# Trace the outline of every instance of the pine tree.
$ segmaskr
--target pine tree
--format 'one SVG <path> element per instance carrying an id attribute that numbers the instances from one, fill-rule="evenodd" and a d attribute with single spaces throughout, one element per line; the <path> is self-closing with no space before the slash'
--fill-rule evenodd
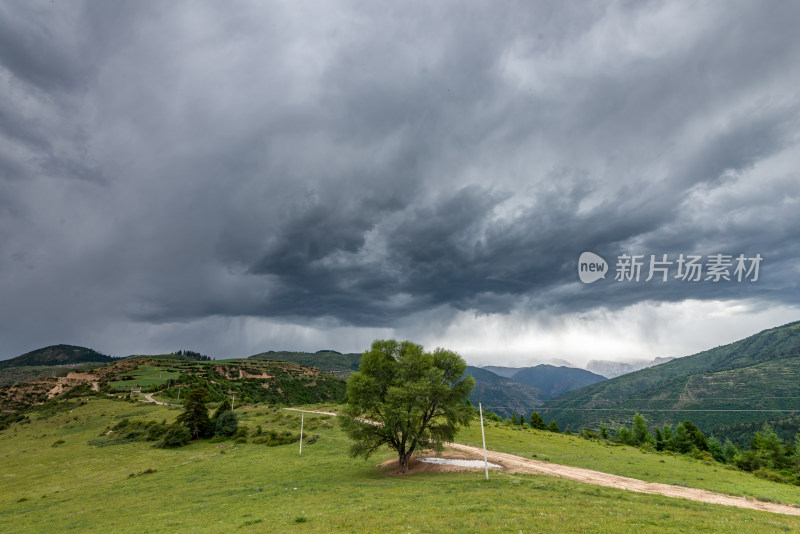
<path id="1" fill-rule="evenodd" d="M 663 440 L 663 450 L 675 451 L 674 437 L 671 425 L 665 424 L 662 430 Z"/>
<path id="2" fill-rule="evenodd" d="M 693 447 L 701 451 L 708 451 L 709 447 L 707 438 L 700 429 L 689 420 L 685 420 L 683 424 L 685 428 L 690 435 Z"/>
<path id="3" fill-rule="evenodd" d="M 676 426 L 674 440 L 674 451 L 683 454 L 685 454 L 691 451 L 694 447 L 692 436 L 682 421 Z"/>
<path id="4" fill-rule="evenodd" d="M 653 443 L 654 441 L 652 435 L 648 432 L 645 420 L 639 413 L 635 413 L 633 421 L 633 427 L 632 431 L 634 444 L 640 446 L 644 445 L 646 443 Z"/>
<path id="5" fill-rule="evenodd" d="M 558 433 L 561 431 L 560 430 L 555 420 L 551 420 L 551 421 L 548 427 L 548 430 L 552 432 Z"/>
<path id="6" fill-rule="evenodd" d="M 541 416 L 535 411 L 533 411 L 529 419 L 529 423 L 532 428 L 540 430 L 546 430 L 547 426 Z"/>
<path id="7" fill-rule="evenodd" d="M 211 423 L 206 404 L 210 396 L 207 390 L 203 388 L 194 388 L 189 393 L 184 404 L 184 412 L 178 415 L 176 419 L 176 423 L 187 428 L 195 439 L 205 436 L 211 433 Z"/>

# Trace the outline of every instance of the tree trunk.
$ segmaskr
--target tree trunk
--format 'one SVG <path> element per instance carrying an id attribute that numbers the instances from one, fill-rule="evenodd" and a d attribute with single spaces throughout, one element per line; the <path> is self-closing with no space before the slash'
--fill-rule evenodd
<path id="1" fill-rule="evenodd" d="M 406 453 L 400 453 L 398 457 L 399 467 L 399 473 L 406 473 L 411 454 L 410 452 Z"/>

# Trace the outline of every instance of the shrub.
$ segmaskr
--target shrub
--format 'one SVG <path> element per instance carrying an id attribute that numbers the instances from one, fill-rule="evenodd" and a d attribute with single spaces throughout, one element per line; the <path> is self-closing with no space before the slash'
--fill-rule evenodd
<path id="1" fill-rule="evenodd" d="M 220 413 L 216 419 L 215 430 L 215 434 L 219 436 L 232 436 L 237 433 L 238 427 L 238 417 L 233 411 L 229 410 Z"/>
<path id="2" fill-rule="evenodd" d="M 633 434 L 630 429 L 624 426 L 620 426 L 616 431 L 617 439 L 621 444 L 626 445 L 635 445 L 635 442 Z"/>
<path id="3" fill-rule="evenodd" d="M 753 450 L 745 450 L 736 455 L 734 459 L 734 464 L 740 469 L 746 471 L 755 471 L 765 467 L 765 461 Z"/>
<path id="4" fill-rule="evenodd" d="M 270 431 L 270 432 L 259 437 L 254 438 L 252 442 L 255 444 L 263 444 L 269 446 L 276 446 L 298 442 L 300 438 L 299 434 L 293 434 L 288 431 L 286 431 L 279 433 L 275 431 Z"/>
<path id="5" fill-rule="evenodd" d="M 178 447 L 183 445 L 190 440 L 192 436 L 190 431 L 187 427 L 177 424 L 175 424 L 170 426 L 166 433 L 158 444 L 158 447 L 163 448 L 169 448 Z"/>
<path id="6" fill-rule="evenodd" d="M 771 481 L 776 482 L 790 484 L 796 483 L 795 478 L 791 476 L 783 475 L 783 474 L 767 469 L 761 468 L 752 472 L 757 477 Z"/>

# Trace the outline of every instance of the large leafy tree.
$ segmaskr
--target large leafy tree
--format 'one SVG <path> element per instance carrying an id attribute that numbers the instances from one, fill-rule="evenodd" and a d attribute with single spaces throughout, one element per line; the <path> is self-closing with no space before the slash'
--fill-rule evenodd
<path id="1" fill-rule="evenodd" d="M 443 349 L 425 353 L 422 346 L 408 341 L 376 340 L 362 358 L 359 370 L 347 380 L 347 405 L 343 419 L 343 427 L 353 441 L 351 455 L 367 457 L 385 445 L 398 452 L 400 472 L 406 472 L 411 455 L 418 449 L 442 450 L 442 443 L 453 439 L 460 425 L 468 425 L 474 410 L 465 402 L 474 385 L 474 379 L 470 376 L 464 377 L 466 363 L 457 353 Z"/>

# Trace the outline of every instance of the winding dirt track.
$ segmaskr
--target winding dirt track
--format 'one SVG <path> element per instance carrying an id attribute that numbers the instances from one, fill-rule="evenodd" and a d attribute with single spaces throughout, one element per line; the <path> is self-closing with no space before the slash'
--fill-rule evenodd
<path id="1" fill-rule="evenodd" d="M 487 460 L 501 465 L 504 471 L 512 473 L 522 473 L 554 476 L 584 483 L 649 494 L 654 494 L 703 502 L 789 515 L 800 516 L 800 508 L 793 506 L 759 501 L 754 499 L 718 493 L 706 490 L 645 481 L 586 469 L 530 459 L 506 453 L 487 450 Z M 454 443 L 446 443 L 446 447 L 465 453 L 477 459 L 483 459 L 483 448 Z M 331 415 L 337 415 L 331 412 L 320 412 L 286 408 L 290 410 Z"/>

